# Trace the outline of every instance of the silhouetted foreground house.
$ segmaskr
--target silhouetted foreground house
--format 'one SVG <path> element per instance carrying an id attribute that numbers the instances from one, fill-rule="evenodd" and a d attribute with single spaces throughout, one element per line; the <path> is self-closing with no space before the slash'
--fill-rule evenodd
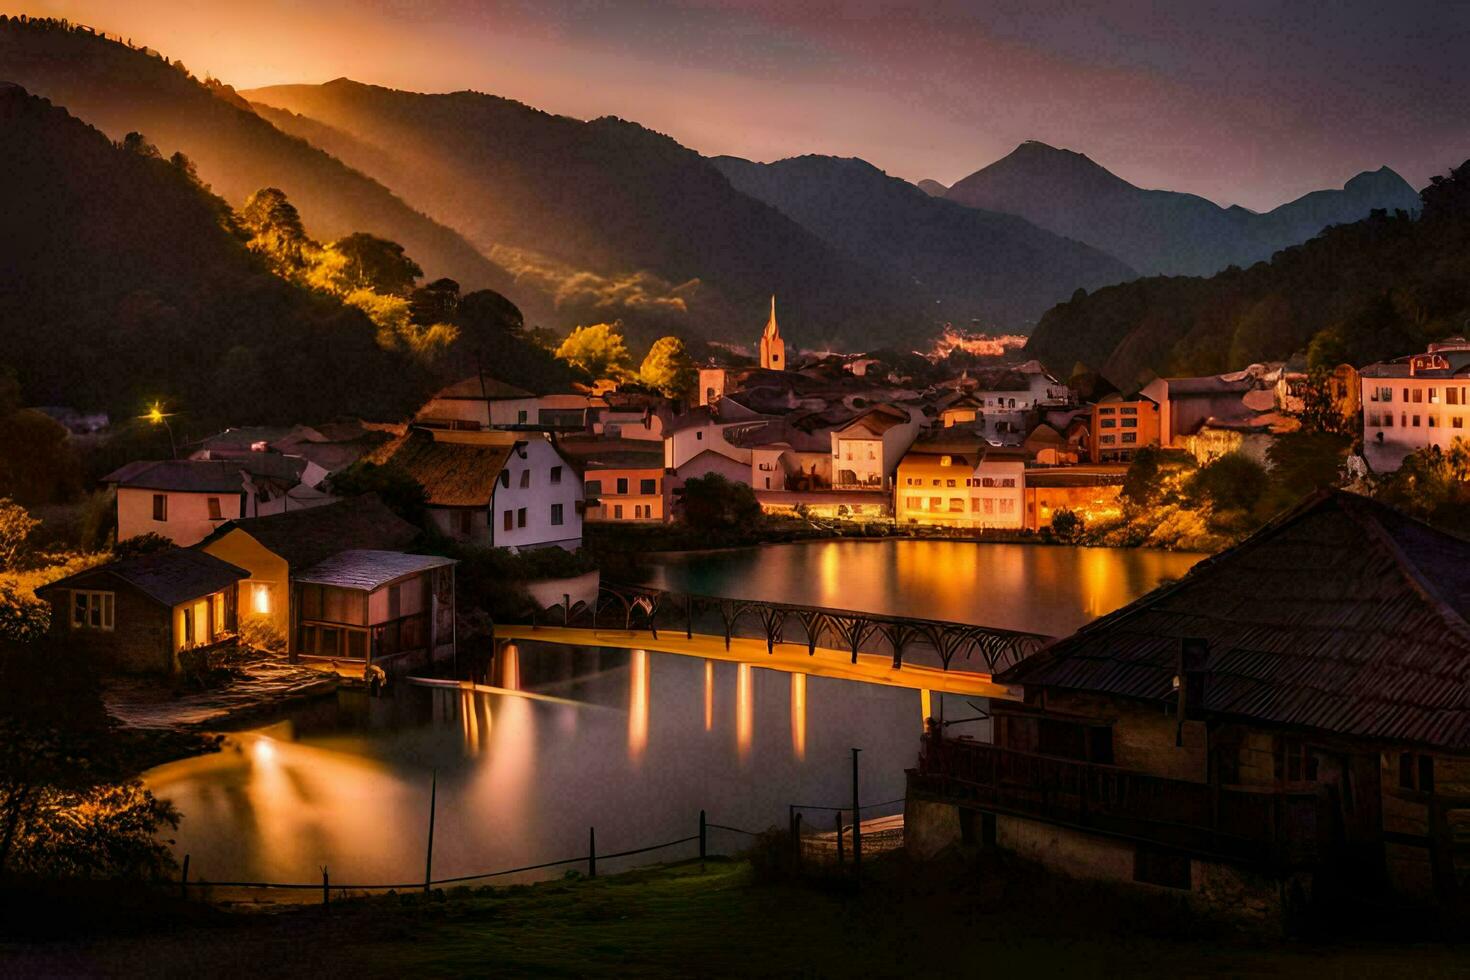
<path id="1" fill-rule="evenodd" d="M 1470 545 L 1365 498 L 1335 490 L 1314 496 L 1238 546 L 1197 565 L 1188 575 L 1085 627 L 998 675 L 998 682 L 1022 689 L 1025 701 L 993 703 L 994 744 L 927 735 L 921 765 L 909 775 L 908 834 L 919 853 L 961 837 L 995 844 L 1078 876 L 1121 879 L 1188 891 L 1195 901 L 1260 918 L 1302 901 L 1353 894 L 1409 900 L 1445 899 L 1464 889 L 1470 858 L 1464 843 L 1470 824 Z"/>
<path id="2" fill-rule="evenodd" d="M 129 673 L 174 673 L 180 668 L 180 655 L 233 639 L 236 629 L 236 585 L 247 573 L 241 568 L 194 549 L 174 549 L 96 566 L 36 589 L 37 595 L 51 604 L 51 635 L 98 655 L 106 666 Z"/>

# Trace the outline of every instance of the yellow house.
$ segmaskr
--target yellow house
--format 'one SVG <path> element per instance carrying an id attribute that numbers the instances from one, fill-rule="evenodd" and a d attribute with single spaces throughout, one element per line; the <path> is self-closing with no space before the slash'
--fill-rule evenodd
<path id="1" fill-rule="evenodd" d="M 1024 521 L 1025 463 L 1026 455 L 1023 451 L 989 446 L 972 430 L 961 428 L 942 428 L 921 436 L 901 460 L 895 479 L 895 512 L 898 522 L 969 528 L 1022 528 Z"/>
<path id="2" fill-rule="evenodd" d="M 418 536 L 419 530 L 392 512 L 376 495 L 368 495 L 318 507 L 229 522 L 199 545 L 203 551 L 250 573 L 238 585 L 236 606 L 241 624 L 252 623 L 267 628 L 284 641 L 291 636 L 291 583 L 293 574 L 311 567 L 333 555 L 351 549 L 396 550 L 407 546 Z"/>

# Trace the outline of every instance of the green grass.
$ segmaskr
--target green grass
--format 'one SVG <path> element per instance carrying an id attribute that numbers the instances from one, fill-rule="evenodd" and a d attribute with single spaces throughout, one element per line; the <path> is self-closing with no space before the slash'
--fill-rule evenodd
<path id="1" fill-rule="evenodd" d="M 180 976 L 589 976 L 827 976 L 862 978 L 927 974 L 941 978 L 999 971 L 1051 976 L 1196 975 L 1436 976 L 1466 974 L 1470 961 L 1457 948 L 1441 945 L 1315 944 L 1251 941 L 1213 932 L 1159 906 L 1117 900 L 1117 893 L 1076 883 L 978 877 L 972 867 L 917 874 L 899 861 L 875 862 L 873 878 L 859 894 L 837 885 L 760 882 L 746 862 L 712 861 L 703 872 L 696 861 L 592 880 L 567 880 L 522 887 L 383 897 L 260 913 L 223 913 L 214 922 L 124 938 L 34 946 L 0 946 L 0 973 Z"/>

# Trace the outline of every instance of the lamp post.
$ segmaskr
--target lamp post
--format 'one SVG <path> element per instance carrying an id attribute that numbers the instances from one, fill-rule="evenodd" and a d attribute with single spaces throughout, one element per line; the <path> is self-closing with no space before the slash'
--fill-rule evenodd
<path id="1" fill-rule="evenodd" d="M 160 403 L 154 402 L 145 415 L 140 417 L 154 425 L 163 424 L 169 436 L 172 459 L 177 459 L 177 451 L 171 427 L 168 420 L 174 413 L 163 413 Z"/>

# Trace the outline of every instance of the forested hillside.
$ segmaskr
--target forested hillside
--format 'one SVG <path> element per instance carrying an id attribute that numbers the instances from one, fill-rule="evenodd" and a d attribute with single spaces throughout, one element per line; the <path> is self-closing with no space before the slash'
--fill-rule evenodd
<path id="1" fill-rule="evenodd" d="M 1427 340 L 1470 331 L 1470 165 L 1470 161 L 1424 188 L 1422 215 L 1375 213 L 1363 221 L 1330 228 L 1317 237 L 1247 269 L 1233 268 L 1211 277 L 1151 277 L 1080 295 L 1046 313 L 1026 349 L 1056 370 L 1066 371 L 1079 361 L 1102 371 L 1114 383 L 1126 388 L 1146 373 L 1189 374 L 1225 371 L 1306 351 L 1315 365 L 1359 364 L 1419 350 Z"/>

